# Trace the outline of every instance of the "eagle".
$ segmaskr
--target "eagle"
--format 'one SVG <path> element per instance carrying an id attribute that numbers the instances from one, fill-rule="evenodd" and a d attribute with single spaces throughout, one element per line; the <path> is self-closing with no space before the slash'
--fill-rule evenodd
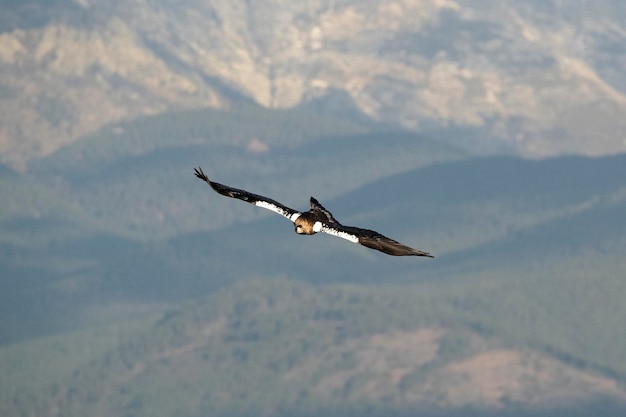
<path id="1" fill-rule="evenodd" d="M 356 227 L 345 226 L 335 219 L 332 214 L 317 201 L 314 197 L 310 196 L 310 210 L 301 212 L 288 207 L 272 199 L 212 181 L 206 176 L 200 166 L 195 170 L 195 176 L 204 181 L 214 190 L 218 193 L 225 196 L 238 199 L 272 211 L 290 220 L 295 226 L 295 232 L 301 235 L 312 235 L 320 232 L 335 236 L 393 256 L 418 256 L 434 258 L 430 253 L 415 249 L 402 244 L 375 231 Z"/>

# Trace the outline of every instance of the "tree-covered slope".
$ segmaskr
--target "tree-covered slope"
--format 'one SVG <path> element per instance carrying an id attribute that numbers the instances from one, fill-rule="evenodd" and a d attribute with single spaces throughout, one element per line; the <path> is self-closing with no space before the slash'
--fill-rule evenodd
<path id="1" fill-rule="evenodd" d="M 21 356 L 23 363 L 10 366 L 6 375 L 14 377 L 29 369 L 28 362 L 43 353 L 78 366 L 72 371 L 71 365 L 41 366 L 41 377 L 48 384 L 15 378 L 25 389 L 3 386 L 3 413 L 70 416 L 101 415 L 168 416 L 244 416 L 258 414 L 260 408 L 266 416 L 306 416 L 320 413 L 340 416 L 415 413 L 422 415 L 456 416 L 471 413 L 499 416 L 548 416 L 580 410 L 598 410 L 608 416 L 618 416 L 626 391 L 611 378 L 560 358 L 481 326 L 462 304 L 468 285 L 435 288 L 419 284 L 396 286 L 310 286 L 284 279 L 244 282 L 191 305 L 169 311 L 160 320 L 146 319 L 77 335 L 40 341 L 0 350 L 0 362 L 3 366 Z M 508 375 L 494 385 L 491 373 Z M 76 351 L 82 342 L 93 351 Z M 55 372 L 56 379 L 44 373 Z"/>
<path id="2" fill-rule="evenodd" d="M 414 134 L 370 132 L 332 120 L 308 118 L 300 113 L 274 115 L 254 107 L 241 114 L 180 112 L 162 125 L 159 117 L 110 128 L 33 164 L 26 174 L 0 169 L 1 235 L 0 370 L 2 415 L 244 415 L 264 410 L 265 415 L 354 414 L 430 411 L 551 415 L 549 410 L 602 410 L 604 415 L 621 409 L 626 373 L 623 293 L 626 195 L 626 155 L 599 158 L 567 157 L 536 161 L 500 156 L 477 159 Z M 310 195 L 316 196 L 343 224 L 369 228 L 436 255 L 436 259 L 394 258 L 328 235 L 297 236 L 287 220 L 248 204 L 220 196 L 192 175 L 197 164 L 218 181 L 274 198 L 295 208 L 305 210 Z M 284 117 L 291 120 L 297 141 L 291 144 L 279 129 Z M 180 136 L 168 125 L 181 116 Z M 238 117 L 245 118 L 247 127 L 237 127 Z"/>

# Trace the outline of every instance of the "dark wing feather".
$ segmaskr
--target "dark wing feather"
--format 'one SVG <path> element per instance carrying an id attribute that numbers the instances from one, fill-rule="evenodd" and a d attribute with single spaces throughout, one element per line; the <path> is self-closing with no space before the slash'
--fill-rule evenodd
<path id="1" fill-rule="evenodd" d="M 335 236 L 340 237 L 373 249 L 395 256 L 422 256 L 434 258 L 434 256 L 426 252 L 409 247 L 372 230 L 364 229 L 336 224 L 331 225 L 323 225 L 321 231 Z"/>
<path id="2" fill-rule="evenodd" d="M 326 219 L 325 223 L 334 224 L 334 223 L 339 224 L 333 216 L 331 212 L 323 207 L 315 198 L 311 196 L 310 199 L 310 207 L 312 211 L 321 215 L 321 217 Z"/>
<path id="3" fill-rule="evenodd" d="M 283 205 L 272 199 L 245 191 L 214 182 L 209 180 L 200 167 L 194 170 L 196 176 L 206 182 L 218 193 L 225 196 L 238 199 L 260 207 L 268 209 L 281 215 L 293 221 L 294 220 L 294 214 L 300 214 L 300 212 Z"/>

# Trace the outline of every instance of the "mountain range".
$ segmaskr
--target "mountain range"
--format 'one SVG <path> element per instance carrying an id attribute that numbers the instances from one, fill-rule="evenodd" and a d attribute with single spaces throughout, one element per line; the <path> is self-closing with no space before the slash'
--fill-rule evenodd
<path id="1" fill-rule="evenodd" d="M 368 416 L 489 417 L 624 416 L 626 411 L 625 304 L 626 190 L 624 53 L 626 6 L 616 0 L 543 1 L 423 0 L 381 1 L 183 1 L 0 0 L 0 412 L 3 416 L 268 416 Z M 435 259 L 392 257 L 328 235 L 302 237 L 280 216 L 217 194 L 192 174 L 199 165 L 213 180 L 264 195 L 303 211 L 313 195 L 344 224 L 372 229 L 435 255 Z"/>
<path id="2" fill-rule="evenodd" d="M 397 126 L 422 133 L 478 154 L 506 151 L 524 155 L 541 156 L 577 153 L 600 155 L 624 151 L 625 84 L 621 75 L 625 64 L 626 10 L 620 0 L 578 1 L 574 2 L 522 0 L 500 2 L 437 0 L 380 1 L 322 0 L 305 3 L 266 1 L 127 1 L 55 0 L 53 4 L 36 0 L 0 2 L 0 161 L 24 171 L 26 163 L 112 124 L 176 110 L 210 108 L 228 109 L 247 102 L 275 109 L 305 107 L 351 119 Z"/>

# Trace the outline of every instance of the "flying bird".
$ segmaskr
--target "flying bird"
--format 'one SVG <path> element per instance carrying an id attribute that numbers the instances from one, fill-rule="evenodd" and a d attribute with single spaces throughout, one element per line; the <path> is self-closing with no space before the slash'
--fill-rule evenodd
<path id="1" fill-rule="evenodd" d="M 275 212 L 295 223 L 295 232 L 302 235 L 312 235 L 319 232 L 325 233 L 395 256 L 421 256 L 435 258 L 431 254 L 402 244 L 375 231 L 356 227 L 344 226 L 334 218 L 332 214 L 319 203 L 314 197 L 310 197 L 310 210 L 301 213 L 274 200 L 239 189 L 234 188 L 209 180 L 200 167 L 195 169 L 195 175 L 207 183 L 218 193 L 225 196 L 238 199 Z"/>

